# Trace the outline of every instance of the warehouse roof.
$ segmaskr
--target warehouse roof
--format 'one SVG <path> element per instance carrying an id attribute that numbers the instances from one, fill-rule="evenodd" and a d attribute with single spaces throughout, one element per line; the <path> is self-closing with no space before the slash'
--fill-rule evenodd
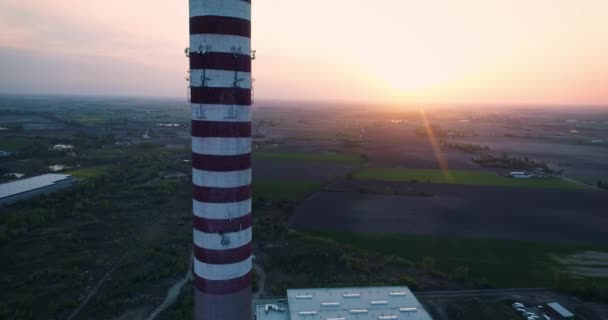
<path id="1" fill-rule="evenodd" d="M 407 287 L 360 287 L 358 288 L 330 288 L 308 289 L 287 289 L 287 296 L 288 308 L 284 311 L 267 310 L 266 312 L 258 312 L 258 320 L 275 319 L 286 319 L 289 313 L 289 320 L 365 320 L 369 319 L 380 320 L 397 320 L 401 319 L 418 320 L 430 320 L 431 318 L 419 302 Z"/>
<path id="2" fill-rule="evenodd" d="M 551 309 L 558 313 L 561 317 L 566 318 L 573 318 L 574 316 L 574 314 L 573 314 L 558 303 L 556 302 L 552 302 L 547 304 Z"/>
<path id="3" fill-rule="evenodd" d="M 287 290 L 291 320 L 311 320 L 315 319 L 328 320 L 374 319 L 381 320 L 406 319 L 419 319 L 424 320 L 431 319 L 419 302 L 407 287 L 361 287 L 363 288 L 309 289 Z"/>
<path id="4" fill-rule="evenodd" d="M 58 182 L 71 178 L 71 175 L 59 174 L 46 174 L 38 176 L 24 179 L 8 182 L 9 183 L 0 184 L 0 199 L 30 191 L 50 186 Z"/>

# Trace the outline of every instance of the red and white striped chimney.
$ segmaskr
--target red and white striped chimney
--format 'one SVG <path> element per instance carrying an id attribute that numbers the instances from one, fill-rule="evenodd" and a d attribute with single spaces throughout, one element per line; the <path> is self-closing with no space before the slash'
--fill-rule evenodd
<path id="1" fill-rule="evenodd" d="M 190 20 L 190 90 L 192 110 L 192 138 L 194 241 L 195 320 L 251 320 L 252 221 L 251 209 L 251 0 L 189 0 Z"/>

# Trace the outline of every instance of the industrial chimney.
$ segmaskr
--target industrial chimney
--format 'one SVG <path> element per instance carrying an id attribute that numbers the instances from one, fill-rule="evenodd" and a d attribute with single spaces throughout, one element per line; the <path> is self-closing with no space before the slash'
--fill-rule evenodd
<path id="1" fill-rule="evenodd" d="M 188 52 L 190 64 L 190 98 L 192 110 L 192 150 L 193 180 L 195 312 L 195 320 L 251 320 L 251 300 L 252 237 L 251 196 L 251 35 L 251 0 L 189 0 L 190 46 Z"/>

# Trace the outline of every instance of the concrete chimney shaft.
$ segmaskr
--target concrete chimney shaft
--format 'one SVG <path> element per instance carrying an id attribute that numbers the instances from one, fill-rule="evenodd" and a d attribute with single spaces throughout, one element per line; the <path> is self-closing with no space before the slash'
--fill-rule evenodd
<path id="1" fill-rule="evenodd" d="M 251 0 L 189 0 L 189 17 L 190 43 L 189 51 L 190 73 L 190 98 L 192 110 L 193 217 L 195 304 L 195 320 L 251 320 L 252 225 L 251 202 Z"/>

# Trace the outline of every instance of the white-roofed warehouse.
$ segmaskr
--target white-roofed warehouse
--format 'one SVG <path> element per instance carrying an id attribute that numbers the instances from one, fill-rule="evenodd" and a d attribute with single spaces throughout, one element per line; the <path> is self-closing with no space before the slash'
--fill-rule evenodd
<path id="1" fill-rule="evenodd" d="M 70 175 L 60 174 L 45 174 L 39 176 L 17 180 L 2 184 L 0 184 L 0 206 L 9 204 L 38 195 L 53 192 L 71 185 L 73 181 L 72 177 Z"/>
<path id="2" fill-rule="evenodd" d="M 287 301 L 264 301 L 264 303 L 255 303 L 255 310 L 256 320 L 365 320 L 369 319 L 378 320 L 398 320 L 402 319 L 421 320 L 428 320 L 432 319 L 408 287 L 359 287 L 355 288 L 328 288 L 306 289 L 287 289 Z"/>

